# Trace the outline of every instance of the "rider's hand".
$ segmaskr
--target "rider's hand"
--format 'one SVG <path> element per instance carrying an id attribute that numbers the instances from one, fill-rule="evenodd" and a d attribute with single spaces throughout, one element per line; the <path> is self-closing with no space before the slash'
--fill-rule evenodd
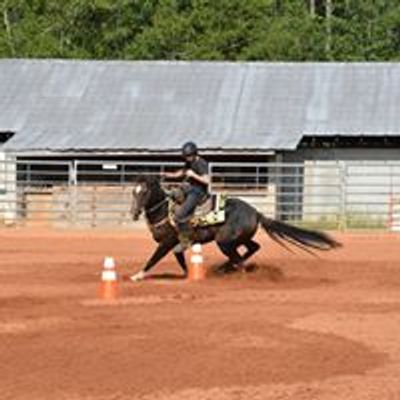
<path id="1" fill-rule="evenodd" d="M 193 170 L 189 169 L 187 170 L 186 171 L 186 176 L 190 178 L 195 176 L 193 175 L 195 174 Z"/>
<path id="2" fill-rule="evenodd" d="M 167 178 L 178 178 L 182 176 L 182 170 L 178 170 L 180 171 L 171 172 L 167 171 L 160 172 L 160 176 Z"/>

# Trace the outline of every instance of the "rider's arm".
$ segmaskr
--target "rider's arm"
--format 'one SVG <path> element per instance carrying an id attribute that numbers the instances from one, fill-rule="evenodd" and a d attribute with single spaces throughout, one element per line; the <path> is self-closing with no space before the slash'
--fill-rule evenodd
<path id="1" fill-rule="evenodd" d="M 179 178 L 184 176 L 185 174 L 185 170 L 181 169 L 174 172 L 164 172 L 163 175 L 168 178 Z"/>
<path id="2" fill-rule="evenodd" d="M 209 174 L 206 174 L 200 175 L 193 171 L 193 170 L 190 169 L 186 171 L 186 176 L 190 177 L 196 180 L 205 185 L 209 185 L 211 180 Z"/>

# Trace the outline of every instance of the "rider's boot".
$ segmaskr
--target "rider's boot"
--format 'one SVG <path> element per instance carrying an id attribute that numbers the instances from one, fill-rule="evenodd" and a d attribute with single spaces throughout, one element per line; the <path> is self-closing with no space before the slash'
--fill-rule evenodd
<path id="1" fill-rule="evenodd" d="M 179 230 L 178 237 L 180 244 L 181 249 L 184 250 L 188 249 L 192 245 L 191 234 L 192 233 L 190 227 L 189 227 L 185 224 L 186 225 L 182 225 Z"/>
<path id="2" fill-rule="evenodd" d="M 189 234 L 185 232 L 179 233 L 179 236 L 178 236 L 180 244 L 182 250 L 184 250 L 188 249 L 191 245 L 192 243 Z"/>

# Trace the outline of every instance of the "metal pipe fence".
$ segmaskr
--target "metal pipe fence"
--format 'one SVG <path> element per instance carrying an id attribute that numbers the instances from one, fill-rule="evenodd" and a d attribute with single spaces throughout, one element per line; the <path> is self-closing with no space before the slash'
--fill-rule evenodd
<path id="1" fill-rule="evenodd" d="M 342 162 L 305 161 L 300 163 L 287 163 L 215 162 L 209 164 L 212 178 L 211 191 L 223 193 L 246 200 L 268 216 L 293 223 L 325 229 L 385 229 L 400 230 L 400 162 Z M 182 163 L 170 162 L 85 161 L 57 161 L 21 160 L 13 157 L 0 161 L 0 222 L 4 225 L 42 225 L 59 227 L 78 226 L 129 226 L 133 224 L 130 212 L 133 185 L 136 177 L 144 174 L 157 175 L 164 171 L 171 171 L 182 167 Z M 164 187 L 169 188 L 178 185 L 178 181 L 160 178 Z"/>

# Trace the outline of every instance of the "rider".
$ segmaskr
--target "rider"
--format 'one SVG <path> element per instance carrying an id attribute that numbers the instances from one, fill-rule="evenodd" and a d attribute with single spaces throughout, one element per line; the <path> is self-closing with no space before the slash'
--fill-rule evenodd
<path id="1" fill-rule="evenodd" d="M 166 172 L 165 176 L 173 178 L 179 178 L 184 177 L 186 184 L 183 189 L 185 193 L 185 200 L 178 209 L 176 213 L 175 218 L 179 233 L 179 238 L 182 248 L 185 249 L 190 246 L 190 237 L 191 229 L 189 221 L 196 207 L 205 199 L 209 192 L 210 178 L 208 164 L 206 160 L 199 156 L 197 145 L 193 142 L 187 142 L 182 147 L 182 155 L 185 161 L 184 168 L 174 172 Z"/>

